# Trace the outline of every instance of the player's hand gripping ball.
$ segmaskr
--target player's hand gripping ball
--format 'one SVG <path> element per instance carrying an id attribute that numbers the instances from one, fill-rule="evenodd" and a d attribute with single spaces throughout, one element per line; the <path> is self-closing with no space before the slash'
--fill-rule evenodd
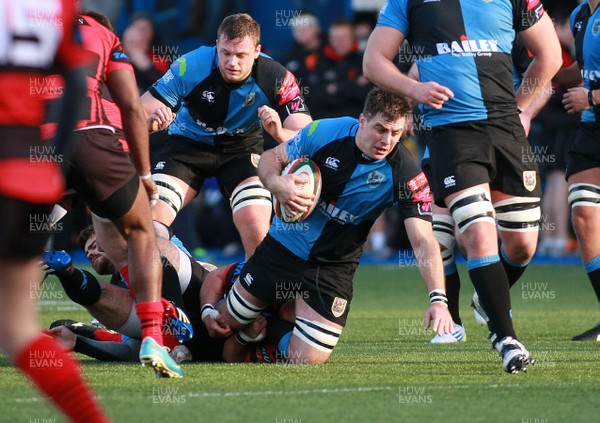
<path id="1" fill-rule="evenodd" d="M 304 175 L 307 182 L 299 186 L 306 191 L 314 194 L 314 201 L 307 211 L 294 214 L 292 214 L 283 207 L 276 198 L 274 198 L 273 205 L 276 216 L 283 221 L 289 223 L 297 223 L 302 221 L 308 217 L 316 207 L 320 196 L 322 185 L 321 173 L 316 163 L 308 158 L 302 158 L 291 161 L 283 170 L 282 175 L 292 174 L 299 175 Z"/>

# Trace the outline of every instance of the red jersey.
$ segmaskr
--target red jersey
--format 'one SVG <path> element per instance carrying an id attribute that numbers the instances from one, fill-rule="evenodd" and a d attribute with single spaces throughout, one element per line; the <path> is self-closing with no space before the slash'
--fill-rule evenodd
<path id="1" fill-rule="evenodd" d="M 43 122 L 45 114 L 45 96 L 38 92 L 40 85 L 46 85 L 45 78 L 57 67 L 61 69 L 73 69 L 85 60 L 85 54 L 73 40 L 74 5 L 72 0 L 0 0 L 0 94 L 0 125 L 21 126 L 38 126 Z"/>
<path id="2" fill-rule="evenodd" d="M 117 107 L 104 107 L 102 99 L 110 99 L 106 83 L 108 75 L 112 72 L 119 69 L 128 69 L 133 73 L 133 68 L 127 55 L 124 51 L 118 36 L 89 16 L 79 16 L 76 21 L 82 38 L 83 47 L 94 55 L 92 63 L 88 68 L 87 76 L 88 90 L 88 107 L 85 112 L 85 118 L 80 121 L 76 127 L 80 128 L 94 126 L 113 126 L 120 127 L 120 114 Z"/>
<path id="3" fill-rule="evenodd" d="M 47 85 L 47 76 L 59 69 L 65 70 L 80 67 L 89 57 L 74 41 L 74 27 L 75 12 L 73 0 L 0 0 L 0 142 L 0 165 L 6 177 L 0 178 L 0 195 L 35 203 L 51 203 L 60 200 L 64 188 L 60 169 L 57 162 L 37 161 L 37 156 L 46 157 L 41 145 L 40 127 L 46 116 L 45 94 L 37 91 Z"/>

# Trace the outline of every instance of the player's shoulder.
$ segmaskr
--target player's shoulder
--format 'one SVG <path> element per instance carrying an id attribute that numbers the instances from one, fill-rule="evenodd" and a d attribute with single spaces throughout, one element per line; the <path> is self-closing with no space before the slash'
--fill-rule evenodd
<path id="1" fill-rule="evenodd" d="M 589 11 L 589 7 L 587 7 L 587 0 L 577 6 L 571 13 L 569 22 L 571 31 L 575 36 L 582 28 L 582 23 L 581 21 L 585 19 L 585 13 Z"/>
<path id="2" fill-rule="evenodd" d="M 409 174 L 420 172 L 420 167 L 416 159 L 410 152 L 403 144 L 399 142 L 395 148 L 390 153 L 386 158 L 388 162 L 394 169 L 403 171 L 401 172 L 405 174 L 407 170 Z"/>
<path id="3" fill-rule="evenodd" d="M 202 46 L 185 54 L 178 58 L 171 66 L 170 71 L 180 78 L 190 81 L 194 81 L 201 80 L 208 76 L 217 65 L 216 59 L 217 61 L 216 47 L 206 46 Z"/>
<path id="4" fill-rule="evenodd" d="M 356 118 L 348 117 L 339 117 L 337 118 L 327 118 L 314 121 L 303 129 L 303 131 L 307 139 L 314 139 L 323 140 L 330 142 L 341 139 L 355 136 L 358 126 L 358 121 Z"/>
<path id="5" fill-rule="evenodd" d="M 278 78 L 283 76 L 287 73 L 287 69 L 281 64 L 266 54 L 261 52 L 256 60 L 255 66 L 253 71 L 255 78 Z"/>
<path id="6" fill-rule="evenodd" d="M 180 58 L 184 58 L 188 61 L 194 61 L 200 64 L 204 63 L 206 65 L 212 65 L 217 55 L 217 51 L 215 46 L 201 46 L 187 53 L 183 54 Z"/>

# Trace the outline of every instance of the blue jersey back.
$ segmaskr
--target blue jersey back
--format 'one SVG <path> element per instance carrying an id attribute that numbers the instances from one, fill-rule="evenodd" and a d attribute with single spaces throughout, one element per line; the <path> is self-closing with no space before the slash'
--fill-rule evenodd
<path id="1" fill-rule="evenodd" d="M 169 126 L 169 136 L 179 136 L 212 145 L 231 144 L 248 137 L 258 137 L 262 132 L 257 109 L 265 104 L 274 108 L 280 116 L 282 122 L 292 113 L 309 113 L 294 76 L 281 65 L 263 54 L 259 56 L 248 79 L 241 84 L 233 85 L 224 82 L 218 67 L 218 56 L 216 47 L 201 47 L 178 59 L 163 76 L 150 89 L 151 94 L 173 109 L 180 105 L 175 121 Z"/>
<path id="2" fill-rule="evenodd" d="M 592 89 L 596 90 L 600 89 L 600 8 L 597 7 L 593 14 L 590 14 L 588 2 L 586 0 L 571 13 L 570 23 L 571 29 L 574 35 L 577 59 L 581 72 L 584 87 L 588 89 Z M 590 107 L 582 112 L 581 122 L 598 122 L 598 118 L 595 114 L 594 109 Z"/>
<path id="3" fill-rule="evenodd" d="M 286 223 L 275 217 L 270 228 L 270 235 L 302 259 L 320 262 L 338 262 L 357 261 L 372 224 L 380 216 L 384 209 L 398 203 L 403 218 L 412 217 L 430 218 L 430 195 L 427 181 L 409 152 L 400 144 L 383 160 L 372 160 L 356 146 L 355 137 L 359 124 L 355 118 L 342 118 L 317 120 L 299 132 L 286 146 L 289 159 L 308 157 L 315 161 L 321 171 L 323 185 L 318 205 L 306 220 L 294 224 Z"/>
<path id="4" fill-rule="evenodd" d="M 425 122 L 434 126 L 514 115 L 518 113 L 513 90 L 511 51 L 516 32 L 526 29 L 536 23 L 543 15 L 543 8 L 539 0 L 495 0 L 490 2 L 466 0 L 389 0 L 380 15 L 378 25 L 392 27 L 403 33 L 411 46 L 411 52 L 415 55 L 421 82 L 435 81 L 451 89 L 456 95 L 444 104 L 442 109 L 436 110 L 426 106 L 421 106 Z"/>

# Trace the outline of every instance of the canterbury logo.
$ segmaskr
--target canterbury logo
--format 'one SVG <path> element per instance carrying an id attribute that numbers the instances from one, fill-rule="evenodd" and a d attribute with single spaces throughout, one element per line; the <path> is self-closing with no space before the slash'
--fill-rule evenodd
<path id="1" fill-rule="evenodd" d="M 444 184 L 445 188 L 451 187 L 456 185 L 455 176 L 453 175 L 445 178 L 444 179 Z"/>
<path id="2" fill-rule="evenodd" d="M 336 158 L 332 157 L 328 157 L 325 162 L 325 166 L 326 166 L 332 169 L 337 170 L 339 165 L 340 160 Z"/>

